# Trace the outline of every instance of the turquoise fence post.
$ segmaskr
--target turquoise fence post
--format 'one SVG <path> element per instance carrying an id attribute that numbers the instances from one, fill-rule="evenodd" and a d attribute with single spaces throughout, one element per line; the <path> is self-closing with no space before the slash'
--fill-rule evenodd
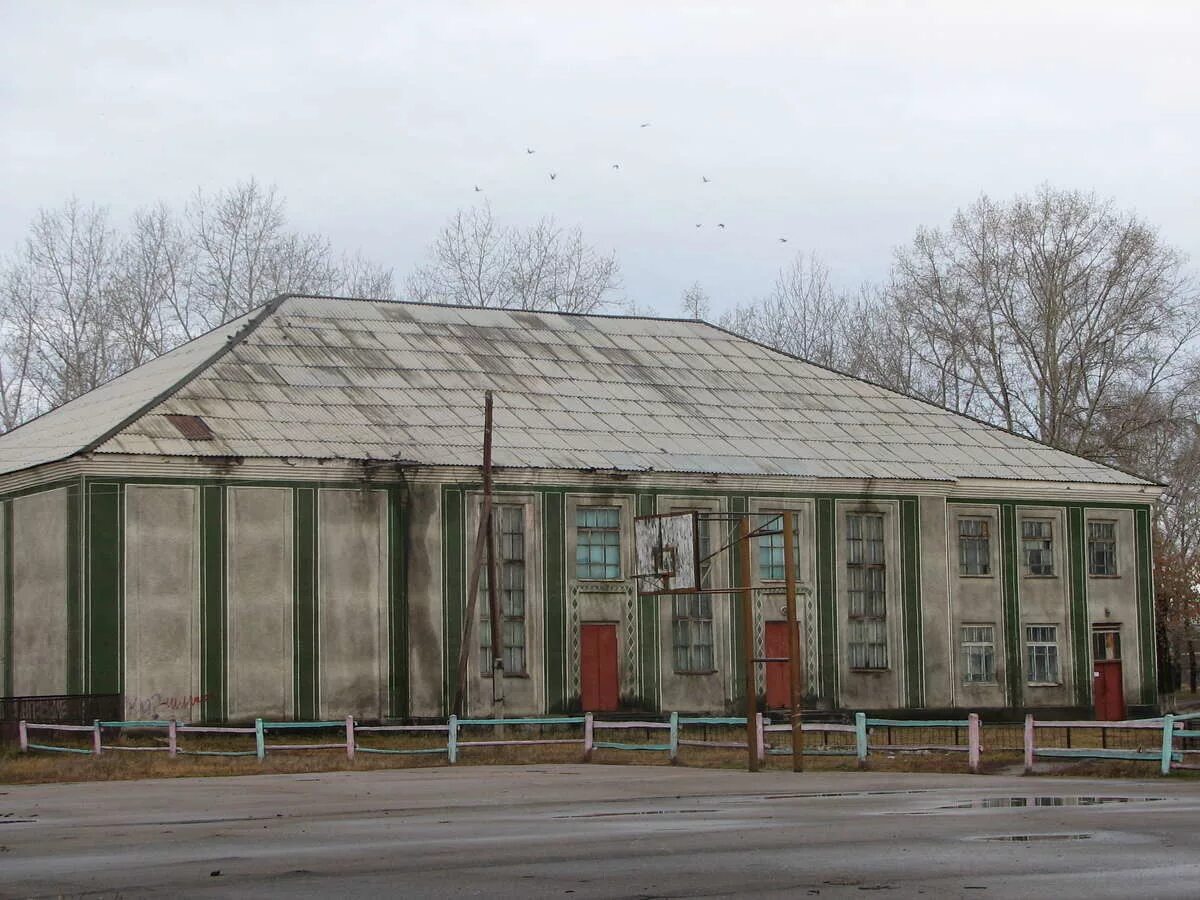
<path id="1" fill-rule="evenodd" d="M 1162 748 L 1161 763 L 1161 775 L 1169 775 L 1173 757 L 1174 743 L 1174 731 L 1175 715 L 1167 714 L 1163 718 Z"/>
<path id="2" fill-rule="evenodd" d="M 670 745 L 669 756 L 671 764 L 676 764 L 678 759 L 679 723 L 679 719 L 678 712 L 672 712 L 670 716 L 669 747 Z"/>
<path id="3" fill-rule="evenodd" d="M 265 738 L 263 724 L 263 720 L 256 717 L 255 724 L 256 756 L 260 761 L 264 759 L 266 751 L 265 744 Z"/>
<path id="4" fill-rule="evenodd" d="M 859 712 L 855 714 L 855 731 L 856 753 L 859 768 L 865 768 L 867 764 L 868 750 L 868 741 L 867 718 L 865 712 Z"/>
<path id="5" fill-rule="evenodd" d="M 450 715 L 448 722 L 447 749 L 448 762 L 452 765 L 456 763 L 458 749 L 457 745 L 458 735 L 458 719 L 457 715 Z"/>

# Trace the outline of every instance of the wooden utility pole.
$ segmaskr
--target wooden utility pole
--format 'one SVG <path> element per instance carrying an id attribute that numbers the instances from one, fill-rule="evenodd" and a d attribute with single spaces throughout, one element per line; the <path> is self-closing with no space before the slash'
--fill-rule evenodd
<path id="1" fill-rule="evenodd" d="M 786 610 L 789 641 L 790 720 L 792 732 L 792 754 L 793 772 L 803 772 L 803 733 L 801 712 L 803 688 L 802 646 L 798 627 L 796 577 L 796 565 L 794 541 L 794 529 L 795 513 L 786 510 L 782 515 L 786 599 Z"/>
<path id="2" fill-rule="evenodd" d="M 492 391 L 485 391 L 483 453 L 484 492 L 476 538 L 471 561 L 464 623 L 457 663 L 456 689 L 453 705 L 454 712 L 461 717 L 467 715 L 465 706 L 469 656 L 473 637 L 481 573 L 486 560 L 489 573 L 489 609 L 491 616 L 494 657 L 499 658 L 502 670 L 502 651 L 496 654 L 496 614 L 493 600 L 496 580 L 492 571 L 495 562 L 491 481 L 492 419 Z"/>
<path id="3" fill-rule="evenodd" d="M 503 618 L 499 595 L 499 570 L 496 540 L 495 514 L 493 498 L 492 458 L 493 402 L 492 391 L 485 391 L 485 403 L 483 457 L 483 480 L 484 502 L 487 513 L 486 561 L 488 574 L 487 587 L 493 661 L 492 696 L 493 718 L 500 719 L 504 718 L 504 669 Z"/>
<path id="4" fill-rule="evenodd" d="M 757 711 L 757 692 L 755 638 L 751 560 L 751 518 L 748 514 L 742 521 L 743 534 L 738 542 L 740 574 L 743 585 L 741 592 L 741 616 L 743 655 L 744 659 L 746 732 L 749 771 L 756 772 L 760 769 L 757 751 L 758 738 L 756 717 Z"/>

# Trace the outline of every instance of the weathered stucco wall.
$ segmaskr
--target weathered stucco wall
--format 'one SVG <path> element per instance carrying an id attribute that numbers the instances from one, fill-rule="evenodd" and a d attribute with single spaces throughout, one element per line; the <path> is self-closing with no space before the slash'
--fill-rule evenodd
<path id="1" fill-rule="evenodd" d="M 228 640 L 227 665 L 227 716 L 235 720 L 257 717 L 291 718 L 294 708 L 293 569 L 293 515 L 292 490 L 284 488 L 229 487 L 227 507 L 228 522 L 227 539 L 228 580 L 227 603 Z"/>
<path id="2" fill-rule="evenodd" d="M 17 696 L 66 693 L 68 664 L 68 488 L 61 488 L 27 495 L 13 500 L 12 571 L 13 585 L 12 634 L 13 672 L 12 693 Z"/>
<path id="3" fill-rule="evenodd" d="M 319 491 L 319 561 L 318 565 L 319 593 L 320 714 L 323 718 L 349 715 L 369 719 L 379 719 L 386 713 L 387 655 L 383 641 L 387 631 L 386 576 L 387 545 L 386 492 L 373 490 L 339 490 L 323 489 Z"/>
<path id="4" fill-rule="evenodd" d="M 1122 676 L 1127 703 L 1135 703 L 1141 688 L 1139 674 L 1142 662 L 1141 649 L 1137 638 L 1140 621 L 1140 612 L 1137 605 L 1137 565 L 1134 513 L 1128 510 L 1084 509 L 1085 530 L 1084 539 L 1086 549 L 1086 522 L 1104 520 L 1116 522 L 1117 546 L 1117 573 L 1114 577 L 1086 574 L 1089 646 L 1085 650 L 1090 661 L 1091 626 L 1099 624 L 1119 624 L 1122 654 Z"/>
<path id="5" fill-rule="evenodd" d="M 1008 642 L 1004 619 L 1003 596 L 1003 559 L 999 507 L 989 505 L 977 506 L 955 505 L 950 508 L 946 530 L 946 563 L 949 574 L 950 592 L 950 639 L 955 652 L 954 669 L 954 705 L 965 708 L 988 708 L 1004 706 L 1008 701 L 1006 688 L 1008 672 L 1007 654 Z M 965 683 L 963 677 L 962 628 L 969 625 L 984 625 L 992 627 L 994 637 L 995 680 L 983 683 Z M 963 518 L 986 522 L 990 531 L 989 546 L 989 572 L 984 575 L 964 575 L 961 570 L 959 540 L 960 522 Z"/>
<path id="6" fill-rule="evenodd" d="M 443 562 L 445 550 L 441 528 L 440 485 L 422 483 L 413 485 L 407 492 L 404 516 L 407 540 L 405 551 L 408 607 L 408 630 L 409 702 L 412 715 L 423 717 L 442 716 L 443 670 L 442 666 Z"/>
<path id="7" fill-rule="evenodd" d="M 947 708 L 956 704 L 956 681 L 958 673 L 956 654 L 958 643 L 956 627 L 952 621 L 949 593 L 946 527 L 947 505 L 943 497 L 922 497 L 919 502 L 921 604 L 924 671 L 925 705 L 932 708 Z"/>
<path id="8" fill-rule="evenodd" d="M 199 580 L 198 489 L 191 487 L 129 485 L 125 493 L 126 514 L 125 621 L 125 714 L 132 719 L 169 719 L 190 720 L 200 715 L 199 628 Z"/>

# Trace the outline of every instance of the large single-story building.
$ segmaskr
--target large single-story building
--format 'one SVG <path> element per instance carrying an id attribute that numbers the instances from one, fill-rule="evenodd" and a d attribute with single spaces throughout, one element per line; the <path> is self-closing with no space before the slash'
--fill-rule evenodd
<path id="1" fill-rule="evenodd" d="M 1160 489 L 1153 483 L 764 347 L 704 322 L 463 308 L 308 296 L 285 296 L 0 437 L 0 695 L 122 692 L 128 716 L 192 719 L 438 717 L 450 711 L 466 601 L 467 571 L 480 504 L 483 391 L 495 391 L 495 452 L 509 713 L 575 710 L 584 704 L 650 710 L 721 711 L 743 703 L 737 599 L 724 595 L 641 597 L 631 576 L 632 524 L 636 515 L 689 509 L 762 515 L 795 510 L 808 704 L 829 709 L 1093 709 L 1109 714 L 1156 703 L 1150 512 Z M 781 533 L 759 539 L 748 575 L 729 552 L 715 558 L 705 577 L 714 588 L 753 580 L 757 653 L 768 656 L 784 645 Z M 471 648 L 470 707 L 488 710 L 487 629 L 476 629 Z M 759 668 L 763 702 L 782 706 L 778 677 Z M 702 538 L 714 548 L 728 537 L 718 522 Z"/>

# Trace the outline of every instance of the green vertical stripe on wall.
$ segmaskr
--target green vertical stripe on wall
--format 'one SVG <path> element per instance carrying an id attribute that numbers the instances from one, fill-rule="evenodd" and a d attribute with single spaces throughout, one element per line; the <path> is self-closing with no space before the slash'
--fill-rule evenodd
<path id="1" fill-rule="evenodd" d="M 544 672 L 547 708 L 551 712 L 566 711 L 569 699 L 567 695 L 567 648 L 572 637 L 567 634 L 567 618 L 564 571 L 565 536 L 564 521 L 565 495 L 560 491 L 547 491 L 542 494 L 543 522 L 543 533 Z"/>
<path id="2" fill-rule="evenodd" d="M 457 659 L 461 643 L 464 612 L 463 607 L 465 588 L 463 579 L 466 567 L 463 556 L 465 519 L 463 490 L 442 487 L 442 535 L 443 557 L 442 563 L 444 652 L 443 657 L 443 715 L 451 714 L 457 679 Z"/>
<path id="3" fill-rule="evenodd" d="M 1017 573 L 1017 539 L 1015 506 L 1011 503 L 1002 503 L 1000 507 L 1002 588 L 1007 690 L 1009 707 L 1020 707 L 1023 703 L 1023 680 L 1020 604 Z"/>
<path id="4" fill-rule="evenodd" d="M 3 516 L 3 530 L 4 550 L 3 554 L 4 606 L 0 613 L 2 617 L 0 637 L 5 643 L 3 682 L 5 694 L 12 694 L 14 679 L 13 641 L 14 615 L 13 533 L 13 505 L 10 499 L 0 504 L 0 512 Z"/>
<path id="5" fill-rule="evenodd" d="M 408 718 L 410 705 L 407 582 L 407 540 L 406 519 L 402 505 L 403 496 L 399 487 L 388 488 L 388 587 L 389 609 L 389 692 L 388 715 L 393 718 Z"/>
<path id="6" fill-rule="evenodd" d="M 1141 665 L 1141 703 L 1154 705 L 1158 700 L 1157 671 L 1156 663 L 1155 612 L 1153 578 L 1153 558 L 1150 513 L 1149 508 L 1142 508 L 1135 511 L 1137 564 L 1137 597 L 1139 632 L 1138 636 Z"/>
<path id="7" fill-rule="evenodd" d="M 67 693 L 77 694 L 84 692 L 84 618 L 82 582 L 83 478 L 67 487 L 67 642 L 66 653 Z"/>
<path id="8" fill-rule="evenodd" d="M 202 619 L 201 642 L 201 680 L 204 695 L 203 716 L 206 721 L 221 721 L 225 720 L 226 636 L 225 580 L 225 488 L 221 485 L 206 485 L 201 488 L 201 587 Z"/>
<path id="9" fill-rule="evenodd" d="M 312 488 L 297 488 L 295 492 L 293 510 L 295 608 L 294 613 L 294 715 L 301 720 L 316 720 L 318 707 L 317 691 L 318 641 L 316 616 L 317 608 L 317 534 L 316 491 Z"/>
<path id="10" fill-rule="evenodd" d="M 838 675 L 838 629 L 835 562 L 835 526 L 834 501 L 830 498 L 818 498 L 816 502 L 816 581 L 818 616 L 818 648 L 820 695 L 827 705 L 837 707 Z"/>
<path id="11" fill-rule="evenodd" d="M 924 707 L 924 677 L 922 612 L 920 590 L 920 529 L 918 500 L 903 500 L 901 507 L 902 595 L 904 613 L 906 706 L 914 708 Z"/>
<path id="12" fill-rule="evenodd" d="M 641 707 L 651 710 L 657 710 L 660 703 L 660 646 L 659 603 L 671 603 L 671 598 L 638 594 L 635 599 L 639 617 L 638 630 L 640 644 L 637 655 L 639 666 L 638 679 Z M 636 501 L 637 515 L 653 515 L 657 510 L 657 496 L 654 492 L 638 493 Z M 638 589 L 637 579 L 633 579 L 634 591 Z"/>
<path id="13" fill-rule="evenodd" d="M 123 484 L 110 482 L 88 482 L 86 495 L 87 515 L 86 569 L 87 623 L 88 628 L 87 679 L 89 691 L 95 693 L 119 693 L 122 688 L 122 634 L 123 518 L 122 514 Z"/>
<path id="14" fill-rule="evenodd" d="M 741 592 L 731 595 L 730 610 L 730 633 L 732 644 L 732 672 L 731 697 L 735 709 L 744 711 L 745 699 L 744 691 L 746 659 L 743 651 L 742 620 L 742 597 Z M 741 572 L 740 556 L 741 552 L 738 542 L 732 542 L 729 554 L 729 584 L 736 589 L 749 583 L 750 573 Z M 730 513 L 742 513 L 748 511 L 748 499 L 746 495 L 731 495 L 728 499 Z M 733 523 L 731 539 L 744 533 L 746 519 L 739 519 Z"/>
<path id="15" fill-rule="evenodd" d="M 1086 554 L 1084 517 L 1082 506 L 1070 506 L 1068 510 L 1068 547 L 1070 579 L 1069 588 L 1069 617 L 1075 687 L 1075 702 L 1081 706 L 1089 706 L 1091 702 L 1091 672 L 1089 619 L 1087 601 Z"/>

